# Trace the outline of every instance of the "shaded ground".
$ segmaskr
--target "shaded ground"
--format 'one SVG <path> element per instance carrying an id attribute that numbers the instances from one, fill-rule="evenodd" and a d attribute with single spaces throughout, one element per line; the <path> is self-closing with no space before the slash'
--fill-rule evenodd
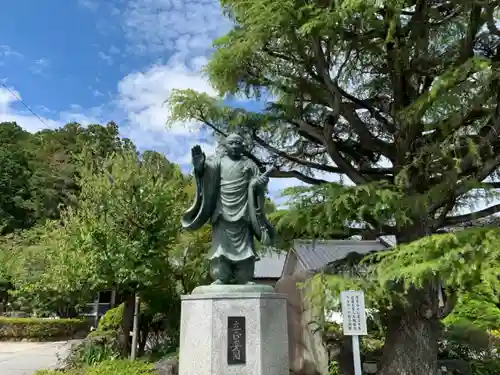
<path id="1" fill-rule="evenodd" d="M 0 375 L 32 375 L 36 371 L 42 369 L 53 369 L 58 367 L 59 358 L 64 358 L 67 354 L 72 342 L 65 342 L 38 343 L 0 342 Z"/>

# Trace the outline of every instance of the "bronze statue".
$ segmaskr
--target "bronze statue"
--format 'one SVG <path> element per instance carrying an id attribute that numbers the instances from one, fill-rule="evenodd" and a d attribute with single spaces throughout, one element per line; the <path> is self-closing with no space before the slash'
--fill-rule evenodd
<path id="1" fill-rule="evenodd" d="M 210 222 L 212 226 L 212 247 L 209 255 L 210 263 L 210 273 L 214 284 L 252 284 L 255 263 L 259 258 L 255 250 L 254 237 L 267 247 L 274 243 L 275 231 L 265 216 L 264 207 L 265 189 L 269 180 L 270 169 L 261 174 L 255 162 L 244 155 L 244 149 L 243 138 L 236 134 L 230 134 L 222 142 L 222 152 L 218 152 L 212 157 L 207 159 L 200 146 L 196 145 L 191 151 L 196 183 L 196 196 L 193 204 L 184 214 L 182 220 L 183 229 L 196 230 L 202 227 L 205 223 Z"/>

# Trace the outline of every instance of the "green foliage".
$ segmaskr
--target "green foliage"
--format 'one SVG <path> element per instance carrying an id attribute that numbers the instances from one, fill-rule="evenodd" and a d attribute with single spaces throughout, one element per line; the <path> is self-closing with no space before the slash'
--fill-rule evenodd
<path id="1" fill-rule="evenodd" d="M 468 361 L 481 360 L 485 361 L 498 358 L 497 353 L 500 348 L 500 339 L 496 337 L 489 332 L 476 326 L 472 323 L 465 320 L 460 321 L 452 324 L 445 324 L 443 331 L 443 336 L 440 342 L 440 356 L 446 358 L 459 359 Z"/>
<path id="2" fill-rule="evenodd" d="M 355 223 L 357 228 L 416 239 L 449 224 L 446 217 L 481 196 L 490 198 L 499 195 L 480 182 L 489 176 L 495 178 L 499 145 L 492 132 L 486 137 L 495 117 L 498 65 L 493 62 L 496 36 L 493 5 L 462 6 L 460 2 L 452 3 L 454 17 L 449 17 L 447 6 L 434 4 L 414 12 L 407 9 L 419 6 L 414 2 L 354 1 L 318 2 L 302 2 L 266 0 L 248 1 L 224 0 L 222 4 L 227 15 L 234 23 L 232 30 L 215 42 L 216 49 L 205 70 L 221 97 L 216 98 L 190 90 L 176 90 L 168 100 L 172 108 L 170 120 L 197 120 L 208 125 L 217 135 L 236 130 L 250 140 L 253 153 L 261 155 L 261 162 L 278 164 L 277 176 L 298 178 L 307 185 L 328 185 L 311 189 L 307 187 L 291 194 L 301 198 L 300 209 L 284 210 L 276 214 L 282 231 L 288 237 L 296 231 L 297 236 L 323 236 L 327 228 L 327 237 L 341 234 L 340 227 Z M 258 113 L 228 106 L 222 99 L 227 93 L 265 101 L 264 110 Z M 339 189 L 335 175 L 350 179 L 359 189 Z M 483 49 L 473 47 L 483 42 L 490 47 Z"/>
<path id="3" fill-rule="evenodd" d="M 337 362 L 333 361 L 332 361 L 329 366 L 329 370 L 328 375 L 340 375 L 340 371 Z"/>
<path id="4" fill-rule="evenodd" d="M 138 361 L 130 362 L 132 361 L 108 361 L 101 364 L 95 368 L 89 368 L 85 374 L 86 375 L 139 375 L 154 374 L 154 365 L 146 362 Z"/>
<path id="5" fill-rule="evenodd" d="M 90 125 L 86 127 L 73 123 L 56 130 L 44 130 L 34 134 L 28 133 L 15 123 L 0 123 L 0 136 L 3 141 L 0 147 L 0 201 L 0 234 L 10 233 L 17 229 L 26 229 L 47 219 L 58 219 L 61 208 L 73 204 L 78 193 L 78 187 L 76 181 L 77 171 L 82 162 L 82 152 L 90 152 L 96 166 L 100 165 L 103 159 L 115 151 L 134 148 L 130 141 L 121 139 L 118 135 L 118 126 L 112 122 L 105 126 L 97 125 Z"/>
<path id="6" fill-rule="evenodd" d="M 38 341 L 66 339 L 74 337 L 76 335 L 80 335 L 88 330 L 88 325 L 86 321 L 79 319 L 52 319 L 30 318 L 14 318 L 0 317 L 0 340 L 16 340 L 29 339 Z"/>
<path id="7" fill-rule="evenodd" d="M 65 368 L 72 369 L 77 368 L 81 368 L 89 366 L 95 366 L 107 360 L 117 359 L 122 356 L 118 340 L 118 336 L 117 332 L 107 331 L 92 331 L 82 342 L 72 347 L 67 358 L 64 359 Z"/>
<path id="8" fill-rule="evenodd" d="M 46 266 L 44 272 L 33 286 L 41 291 L 48 290 L 64 294 L 79 290 L 94 291 L 114 286 L 120 290 L 140 290 L 146 288 L 164 286 L 175 288 L 170 277 L 172 267 L 169 261 L 169 253 L 177 241 L 180 231 L 179 217 L 186 197 L 183 190 L 184 180 L 167 179 L 162 169 L 146 160 L 141 161 L 133 151 L 114 155 L 105 160 L 103 169 L 95 170 L 90 164 L 81 169 L 79 182 L 81 189 L 78 205 L 75 209 L 69 208 L 62 213 L 62 225 L 48 230 L 42 242 L 46 247 Z M 168 162 L 163 158 L 164 165 L 168 166 Z"/>
<path id="9" fill-rule="evenodd" d="M 154 365 L 143 361 L 117 360 L 110 360 L 97 364 L 96 366 L 92 366 L 79 369 L 73 369 L 68 371 L 46 370 L 42 370 L 35 373 L 37 375 L 111 375 L 141 375 L 154 374 Z"/>
<path id="10" fill-rule="evenodd" d="M 472 292 L 466 293 L 460 296 L 453 311 L 444 321 L 445 324 L 454 325 L 466 321 L 478 328 L 487 331 L 497 329 L 500 325 L 500 316 L 499 299 L 493 290 L 487 288 L 486 285 L 481 285 L 473 288 Z"/>
<path id="11" fill-rule="evenodd" d="M 211 227 L 207 225 L 197 231 L 183 233 L 174 249 L 174 256 L 178 261 L 176 266 L 174 266 L 174 271 L 180 282 L 181 290 L 181 294 L 189 294 L 196 286 L 208 282 L 209 278 L 208 272 L 209 266 L 206 254 L 208 254 L 211 244 Z"/>
<path id="12" fill-rule="evenodd" d="M 302 230 L 315 238 L 323 238 L 334 230 L 340 232 L 360 222 L 368 222 L 380 231 L 387 222 L 394 221 L 399 228 L 408 223 L 411 212 L 401 211 L 401 203 L 406 200 L 402 192 L 387 183 L 376 183 L 353 187 L 332 183 L 313 187 L 297 187 L 289 188 L 284 191 L 284 196 L 288 198 L 288 209 L 279 210 L 270 216 L 276 222 L 278 230 L 284 231 L 288 228 L 298 231 Z"/>
<path id="13" fill-rule="evenodd" d="M 0 170 L 0 235 L 18 228 L 23 228 L 28 227 L 31 223 L 31 219 L 28 208 L 26 206 L 30 198 L 29 183 L 30 176 L 32 172 L 28 167 L 29 159 L 29 152 L 26 150 L 29 146 L 29 133 L 24 131 L 14 123 L 0 123 L 0 136 L 2 140 L 0 147 L 0 164 L 2 167 Z"/>
<path id="14" fill-rule="evenodd" d="M 472 364 L 472 374 L 475 375 L 495 375 L 499 373 L 500 373 L 500 360 L 496 359 L 492 360 L 486 361 L 477 361 Z"/>
<path id="15" fill-rule="evenodd" d="M 98 327 L 98 331 L 115 331 L 115 332 L 119 331 L 122 325 L 124 312 L 124 304 L 120 304 L 119 306 L 107 310 L 105 314 L 99 319 Z"/>
<path id="16" fill-rule="evenodd" d="M 15 234 L 4 236 L 0 241 L 0 255 L 4 260 L 0 266 L 0 272 L 6 280 L 11 280 L 14 287 L 10 292 L 12 296 L 12 309 L 36 313 L 39 316 L 46 316 L 55 312 L 62 317 L 73 317 L 77 315 L 77 310 L 87 302 L 91 296 L 91 292 L 81 285 L 76 289 L 71 289 L 66 293 L 60 293 L 39 282 L 45 277 L 50 258 L 54 251 L 43 242 L 43 238 L 47 231 L 53 231 L 55 222 L 49 222 L 45 225 L 38 225 L 30 229 Z M 76 271 L 85 272 L 85 270 L 73 270 Z M 77 264 L 76 260 L 73 264 Z"/>
<path id="17" fill-rule="evenodd" d="M 289 204 L 272 216 L 284 238 L 305 237 L 322 238 L 340 235 L 395 235 L 400 246 L 379 256 L 370 257 L 360 266 L 330 266 L 332 275 L 319 275 L 313 279 L 314 289 L 323 300 L 325 288 L 335 293 L 345 289 L 363 289 L 367 295 L 369 306 L 383 310 L 393 307 L 396 300 L 410 302 L 413 306 L 398 306 L 393 315 L 420 308 L 443 281 L 447 296 L 458 294 L 459 299 L 480 283 L 498 294 L 499 286 L 498 232 L 489 229 L 435 236 L 429 234 L 470 220 L 471 216 L 456 214 L 465 208 L 476 209 L 478 199 L 486 199 L 489 204 L 498 194 L 483 181 L 499 181 L 499 89 L 497 3 L 388 1 L 341 0 L 308 2 L 285 0 L 222 0 L 222 6 L 234 27 L 215 43 L 215 51 L 205 70 L 211 83 L 219 92 L 219 99 L 190 90 L 176 91 L 170 99 L 173 120 L 196 120 L 208 125 L 217 135 L 231 130 L 243 133 L 252 144 L 253 155 L 260 155 L 262 163 L 274 163 L 280 168 L 273 176 L 298 178 L 308 186 L 288 191 Z M 221 100 L 228 94 L 261 101 L 261 113 L 230 107 Z M 388 350 L 381 373 L 394 372 L 398 346 L 398 324 L 392 324 L 389 333 L 393 350 Z M 429 367 L 437 366 L 432 357 L 418 357 L 421 353 L 417 350 L 400 372 L 412 373 L 411 362 L 427 362 Z M 490 210 L 478 212 L 474 219 L 499 210 L 499 205 Z M 344 187 L 342 178 L 349 179 L 357 187 Z M 438 319 L 438 310 L 433 309 L 433 318 Z"/>
<path id="18" fill-rule="evenodd" d="M 403 282 L 407 289 L 413 286 L 421 286 L 425 281 L 436 277 L 443 281 L 447 287 L 458 291 L 467 292 L 474 286 L 482 284 L 489 290 L 500 291 L 500 280 L 497 273 L 500 268 L 499 246 L 500 234 L 498 228 L 487 228 L 469 229 L 451 233 L 428 236 L 408 244 L 399 246 L 393 250 L 377 254 L 373 257 L 377 261 L 376 270 L 376 277 L 382 285 L 395 282 Z"/>
<path id="19" fill-rule="evenodd" d="M 449 324 L 463 319 L 472 321 L 480 328 L 494 328 L 498 321 L 497 294 L 500 289 L 500 281 L 498 277 L 500 232 L 497 228 L 486 227 L 424 237 L 411 243 L 398 246 L 394 249 L 376 253 L 361 260 L 355 258 L 350 264 L 348 259 L 342 263 L 336 264 L 327 269 L 325 274 L 316 275 L 311 281 L 313 298 L 319 298 L 318 302 L 328 303 L 324 296 L 327 290 L 332 295 L 339 295 L 342 290 L 364 290 L 367 300 L 367 306 L 384 311 L 390 308 L 396 300 L 400 302 L 407 301 L 408 293 L 416 287 L 421 287 L 429 280 L 441 280 L 449 292 L 458 296 L 457 312 L 449 317 Z M 471 299 L 471 290 L 476 290 L 476 300 Z"/>

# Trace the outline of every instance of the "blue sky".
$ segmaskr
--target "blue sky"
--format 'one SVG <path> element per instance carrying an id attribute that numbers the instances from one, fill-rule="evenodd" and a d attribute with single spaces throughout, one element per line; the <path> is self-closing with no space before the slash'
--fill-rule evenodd
<path id="1" fill-rule="evenodd" d="M 184 164 L 189 163 L 189 149 L 196 143 L 201 143 L 208 153 L 215 147 L 198 124 L 176 124 L 167 130 L 164 123 L 168 117 L 168 108 L 164 104 L 173 88 L 189 88 L 214 94 L 206 79 L 199 73 L 209 56 L 213 39 L 224 34 L 230 27 L 229 21 L 223 17 L 217 0 L 54 0 L 47 1 L 17 0 L 3 3 L 0 27 L 0 79 L 14 94 L 0 86 L 0 121 L 14 121 L 32 132 L 47 127 L 58 127 L 70 121 L 83 123 L 105 123 L 112 120 L 119 124 L 123 136 L 129 137 L 142 149 L 148 148 L 164 152 L 171 160 Z M 284 181 L 277 181 L 270 187 L 274 191 L 290 183 Z M 15 97 L 20 97 L 43 121 L 34 116 Z M 253 105 L 248 102 L 241 105 Z"/>

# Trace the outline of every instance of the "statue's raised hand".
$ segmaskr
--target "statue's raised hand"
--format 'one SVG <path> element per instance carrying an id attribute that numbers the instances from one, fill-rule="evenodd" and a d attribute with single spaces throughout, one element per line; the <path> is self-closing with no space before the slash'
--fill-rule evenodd
<path id="1" fill-rule="evenodd" d="M 195 145 L 191 150 L 192 160 L 193 165 L 195 170 L 200 171 L 202 170 L 205 162 L 205 155 L 199 145 Z"/>

